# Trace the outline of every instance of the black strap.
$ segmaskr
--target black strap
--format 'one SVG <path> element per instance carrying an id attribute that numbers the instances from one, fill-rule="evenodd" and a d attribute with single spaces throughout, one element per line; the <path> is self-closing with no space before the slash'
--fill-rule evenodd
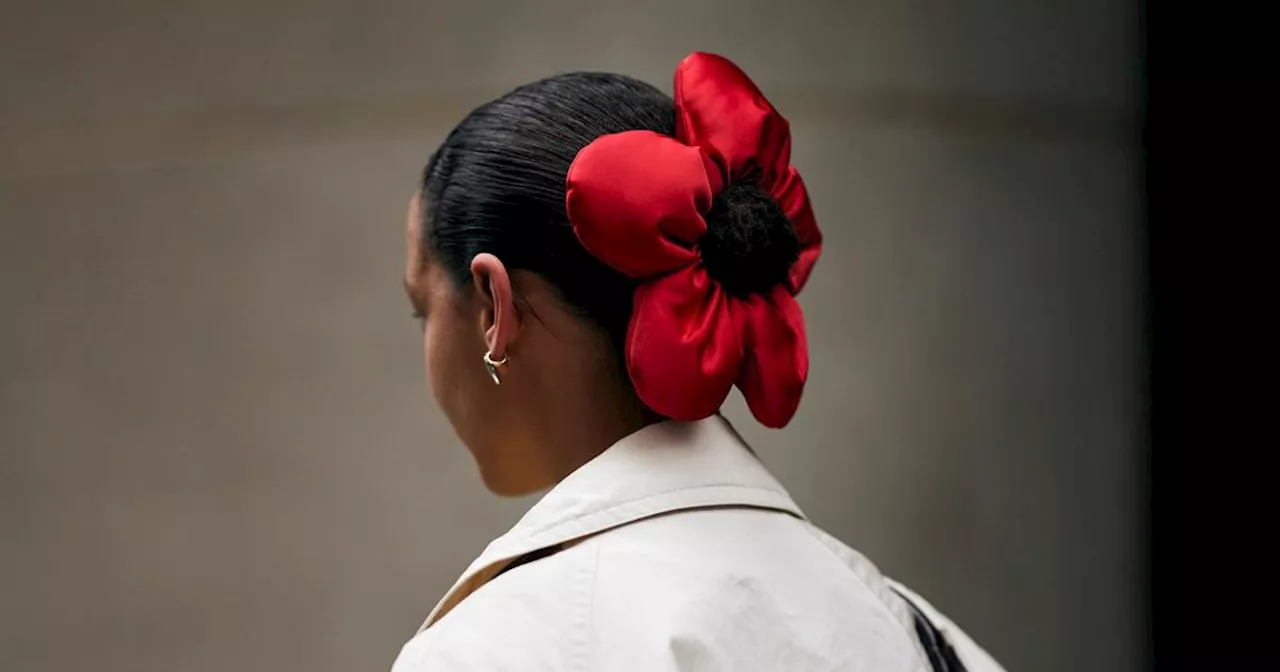
<path id="1" fill-rule="evenodd" d="M 916 604 L 908 597 L 895 589 L 895 591 L 911 609 L 914 617 L 916 633 L 929 659 L 932 669 L 936 672 L 965 672 L 966 668 L 959 659 L 952 646 Z"/>

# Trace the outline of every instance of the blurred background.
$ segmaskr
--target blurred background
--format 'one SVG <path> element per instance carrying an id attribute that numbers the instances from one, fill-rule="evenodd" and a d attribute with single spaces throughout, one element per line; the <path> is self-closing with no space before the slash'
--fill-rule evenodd
<path id="1" fill-rule="evenodd" d="M 417 327 L 401 291 L 403 210 L 429 153 L 466 111 L 528 80 L 567 70 L 609 70 L 638 76 L 669 90 L 672 69 L 691 50 L 714 51 L 736 59 L 793 122 L 795 163 L 806 177 L 828 245 L 803 298 L 814 366 L 799 416 L 784 432 L 759 429 L 736 395 L 726 409 L 812 519 L 933 600 L 1012 671 L 1133 671 L 1145 663 L 1143 248 L 1139 125 L 1141 37 L 1137 3 L 1051 0 L 780 2 L 714 0 L 642 2 L 166 1 L 8 0 L 0 37 L 0 670 L 15 671 L 385 670 L 436 600 L 488 541 L 511 526 L 532 502 L 489 496 L 425 385 Z"/>

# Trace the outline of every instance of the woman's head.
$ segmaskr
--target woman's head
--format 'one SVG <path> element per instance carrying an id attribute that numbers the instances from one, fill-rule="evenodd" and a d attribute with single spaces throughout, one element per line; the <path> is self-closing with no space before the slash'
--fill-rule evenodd
<path id="1" fill-rule="evenodd" d="M 428 162 L 408 215 L 406 284 L 416 308 L 424 317 L 424 342 L 429 378 L 438 403 L 478 461 L 487 484 L 498 492 L 519 492 L 547 485 L 549 470 L 542 467 L 546 424 L 565 420 L 549 406 L 578 403 L 583 382 L 599 384 L 599 401 L 618 406 L 618 416 L 639 416 L 640 406 L 629 390 L 620 357 L 627 326 L 634 282 L 597 260 L 578 243 L 565 212 L 565 176 L 578 151 L 598 137 L 627 130 L 648 130 L 669 135 L 674 131 L 674 102 L 656 88 L 624 76 L 577 72 L 528 84 L 473 111 L 453 130 Z M 502 386 L 494 385 L 481 359 L 486 352 L 509 362 L 498 371 Z"/>
<path id="2" fill-rule="evenodd" d="M 639 399 L 624 360 L 635 293 L 643 278 L 630 277 L 600 260 L 579 240 L 566 205 L 566 176 L 581 151 L 601 137 L 642 130 L 670 138 L 678 135 L 675 101 L 652 86 L 624 76 L 578 72 L 530 83 L 471 112 L 449 135 L 427 163 L 420 190 L 413 197 L 407 217 L 406 287 L 416 311 L 423 316 L 424 349 L 431 386 L 440 406 L 478 462 L 486 484 L 498 493 L 518 494 L 548 486 L 619 437 L 661 417 Z M 725 184 L 708 204 L 705 231 L 696 242 L 700 263 L 730 295 L 746 298 L 784 282 L 802 247 L 780 204 L 752 178 Z M 499 363 L 496 386 L 482 359 L 486 352 Z"/>

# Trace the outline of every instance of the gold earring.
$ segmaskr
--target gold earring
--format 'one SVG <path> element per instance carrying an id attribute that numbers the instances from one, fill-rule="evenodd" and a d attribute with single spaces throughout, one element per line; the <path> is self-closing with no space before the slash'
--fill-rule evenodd
<path id="1" fill-rule="evenodd" d="M 491 358 L 492 351 L 487 351 L 482 358 L 489 374 L 496 386 L 501 384 L 497 371 L 497 367 L 505 365 L 508 361 L 509 355 L 505 356 L 500 360 L 496 361 Z"/>

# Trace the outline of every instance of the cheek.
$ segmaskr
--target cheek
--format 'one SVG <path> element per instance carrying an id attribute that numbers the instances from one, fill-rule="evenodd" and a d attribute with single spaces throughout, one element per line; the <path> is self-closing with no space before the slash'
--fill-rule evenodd
<path id="1" fill-rule="evenodd" d="M 460 432 L 467 423 L 468 409 L 475 404 L 472 396 L 476 394 L 475 366 L 483 367 L 479 356 L 474 357 L 465 331 L 448 316 L 439 314 L 438 319 L 429 318 L 423 333 L 423 348 L 427 377 L 437 404 Z"/>
<path id="2" fill-rule="evenodd" d="M 438 404 L 447 412 L 447 395 L 449 374 L 446 370 L 450 359 L 447 355 L 448 345 L 446 341 L 446 335 L 429 321 L 423 331 L 423 343 L 424 361 L 427 378 Z"/>

